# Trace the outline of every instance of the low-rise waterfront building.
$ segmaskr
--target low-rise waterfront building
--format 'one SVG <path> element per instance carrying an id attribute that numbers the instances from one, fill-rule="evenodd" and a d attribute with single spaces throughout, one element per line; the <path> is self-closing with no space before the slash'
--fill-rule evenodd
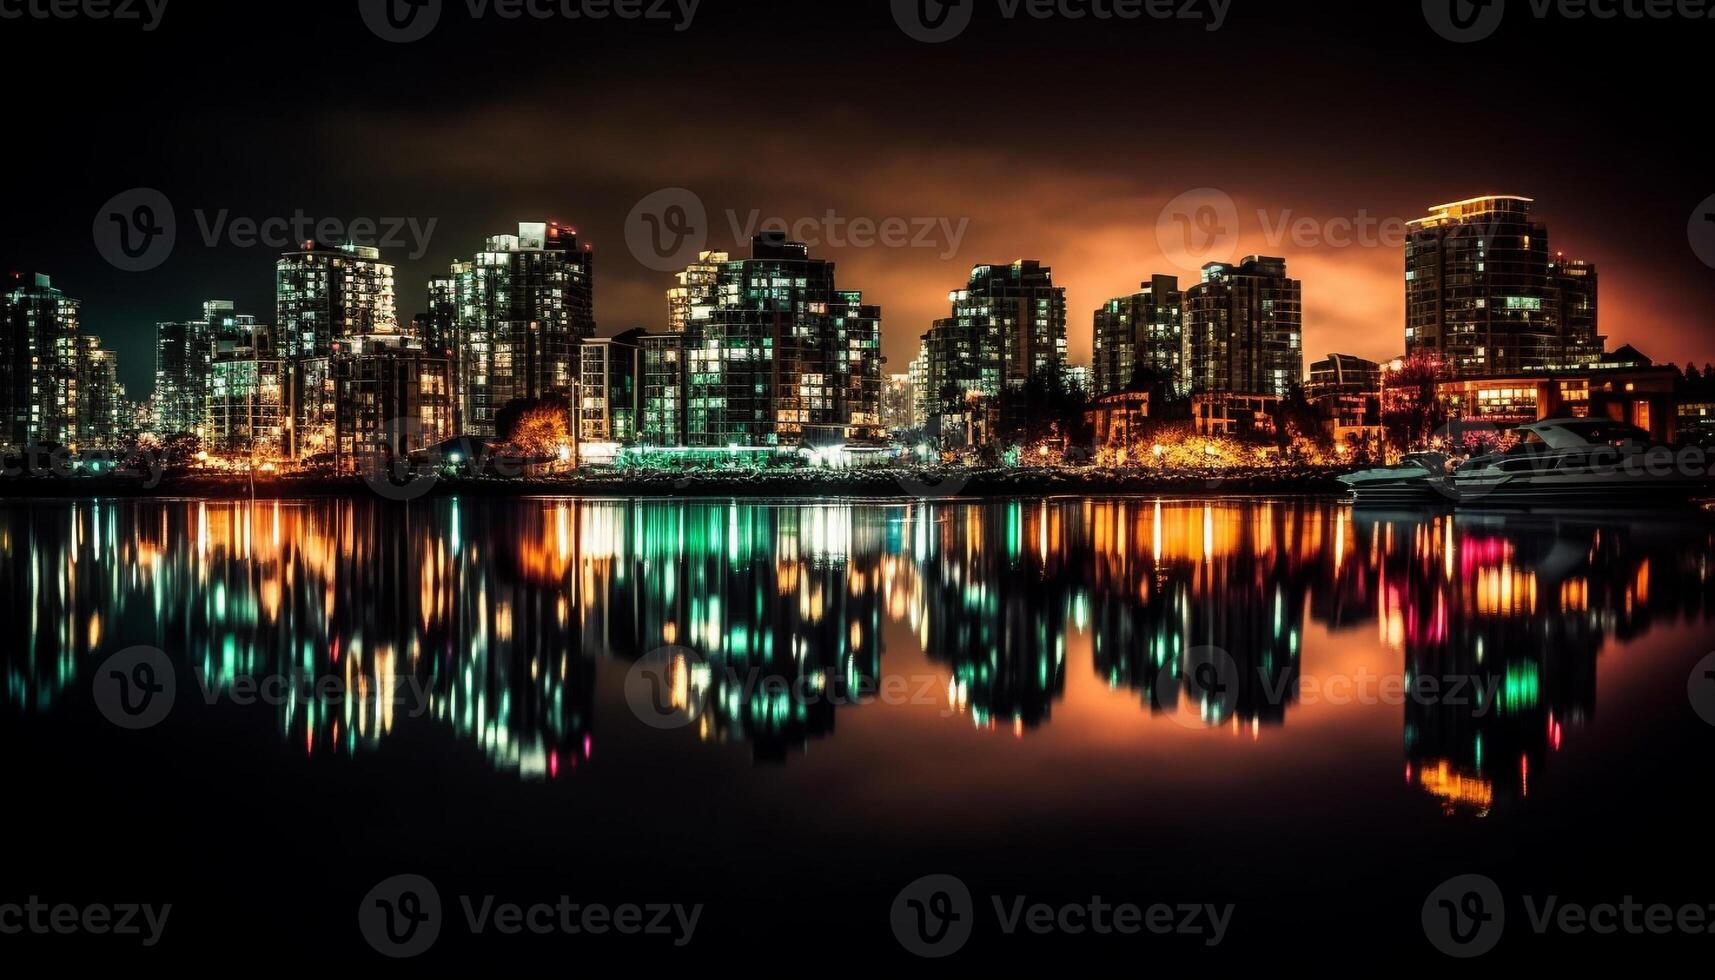
<path id="1" fill-rule="evenodd" d="M 1095 448 L 1129 450 L 1148 437 L 1150 430 L 1150 394 L 1146 391 L 1124 391 L 1097 397 L 1086 412 L 1086 419 L 1093 433 Z"/>
<path id="2" fill-rule="evenodd" d="M 1282 399 L 1279 395 L 1265 394 L 1218 393 L 1194 395 L 1192 401 L 1193 420 L 1196 432 L 1201 435 L 1246 438 L 1274 435 L 1277 429 L 1276 420 Z"/>

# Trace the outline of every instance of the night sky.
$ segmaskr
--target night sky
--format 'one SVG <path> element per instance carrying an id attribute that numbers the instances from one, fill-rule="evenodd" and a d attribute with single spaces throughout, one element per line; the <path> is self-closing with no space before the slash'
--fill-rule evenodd
<path id="1" fill-rule="evenodd" d="M 903 372 L 921 334 L 975 264 L 1040 258 L 1068 289 L 1072 360 L 1088 362 L 1092 310 L 1155 272 L 1195 276 L 1164 257 L 1157 223 L 1166 201 L 1205 186 L 1230 195 L 1240 216 L 1235 254 L 1278 253 L 1305 284 L 1307 361 L 1336 350 L 1384 359 L 1403 349 L 1402 254 L 1386 237 L 1373 247 L 1267 239 L 1282 219 L 1418 218 L 1430 205 L 1493 192 L 1535 197 L 1555 249 L 1600 265 L 1604 332 L 1661 360 L 1715 359 L 1708 329 L 1715 274 L 1691 249 L 1687 221 L 1715 187 L 1702 146 L 1710 21 L 1540 21 L 1518 0 L 1493 38 L 1458 46 L 1433 33 L 1417 0 L 1234 0 L 1220 31 L 1203 21 L 1004 19 L 1000 0 L 977 0 L 971 26 L 955 40 L 931 46 L 907 37 L 884 0 L 702 0 L 687 31 L 663 20 L 472 19 L 465 0 L 449 0 L 434 33 L 415 44 L 386 43 L 364 26 L 356 0 L 171 0 L 157 29 L 89 20 L 0 20 L 8 119 L 0 266 L 45 273 L 83 302 L 84 326 L 118 349 L 133 398 L 152 389 L 154 322 L 191 318 L 205 298 L 225 298 L 271 322 L 274 248 L 205 241 L 201 224 L 225 209 L 232 217 L 410 218 L 435 228 L 420 259 L 412 242 L 385 254 L 398 265 L 401 319 L 422 311 L 425 280 L 522 221 L 554 219 L 575 227 L 597 252 L 597 316 L 602 334 L 663 325 L 670 275 L 644 266 L 627 247 L 626 219 L 640 200 L 663 187 L 692 189 L 709 212 L 709 245 L 730 248 L 749 216 L 935 219 L 969 227 L 954 254 L 943 232 L 932 247 L 815 247 L 840 263 L 840 285 L 883 305 L 888 372 Z M 138 186 L 162 190 L 176 214 L 177 244 L 169 260 L 147 273 L 120 272 L 99 255 L 91 228 L 105 201 Z"/>

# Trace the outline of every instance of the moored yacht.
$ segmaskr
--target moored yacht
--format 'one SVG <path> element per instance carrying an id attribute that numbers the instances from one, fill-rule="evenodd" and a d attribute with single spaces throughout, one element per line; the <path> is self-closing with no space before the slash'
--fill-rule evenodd
<path id="1" fill-rule="evenodd" d="M 1506 452 L 1476 457 L 1458 466 L 1451 477 L 1453 496 L 1463 506 L 1481 503 L 1576 503 L 1609 502 L 1616 504 L 1686 501 L 1710 490 L 1709 465 L 1703 453 L 1676 453 L 1673 448 L 1653 442 L 1648 432 L 1628 424 L 1600 418 L 1558 418 L 1519 426 L 1520 441 Z"/>
<path id="2" fill-rule="evenodd" d="M 1396 466 L 1365 470 L 1339 477 L 1339 481 L 1354 491 L 1359 506 L 1445 503 L 1454 499 L 1450 478 L 1450 459 L 1446 454 L 1437 452 L 1407 453 Z"/>

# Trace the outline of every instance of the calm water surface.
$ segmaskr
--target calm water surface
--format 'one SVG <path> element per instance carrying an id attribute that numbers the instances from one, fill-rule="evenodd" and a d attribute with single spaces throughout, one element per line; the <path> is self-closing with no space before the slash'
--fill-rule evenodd
<path id="1" fill-rule="evenodd" d="M 962 958 L 1050 966 L 1097 954 L 1162 965 L 1341 962 L 1371 952 L 1441 964 L 1418 920 L 1428 890 L 1453 875 L 1480 871 L 1525 894 L 1715 902 L 1704 807 L 1715 734 L 1690 708 L 1687 677 L 1715 644 L 1710 563 L 1715 527 L 1705 515 L 1367 513 L 1329 502 L 1068 500 L 974 503 L 436 501 L 405 508 L 364 502 L 0 504 L 0 592 L 8 606 L 4 898 L 173 902 L 174 920 L 155 962 L 378 963 L 354 924 L 364 893 L 390 874 L 427 875 L 446 898 L 706 903 L 697 939 L 683 949 L 641 938 L 504 939 L 447 933 L 424 961 L 493 967 L 596 949 L 646 965 L 933 969 L 896 945 L 887 910 L 902 886 L 929 873 L 955 873 L 980 897 L 1236 904 L 1230 936 L 1212 952 L 1194 937 L 1009 937 L 982 920 Z M 107 657 L 141 645 L 165 651 L 173 698 L 160 723 L 134 732 L 107 721 L 99 689 Z M 1517 923 L 1495 956 L 1533 960 L 1647 953 L 1691 940 L 1541 940 Z M 119 942 L 27 937 L 2 940 L 11 956 L 132 956 Z"/>

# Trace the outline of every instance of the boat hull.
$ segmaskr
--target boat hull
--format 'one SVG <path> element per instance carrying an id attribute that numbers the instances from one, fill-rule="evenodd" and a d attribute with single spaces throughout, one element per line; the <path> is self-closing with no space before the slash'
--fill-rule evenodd
<path id="1" fill-rule="evenodd" d="M 1606 504 L 1624 506 L 1687 502 L 1710 494 L 1709 484 L 1703 482 L 1683 481 L 1620 480 L 1597 481 L 1570 479 L 1533 478 L 1494 482 L 1475 480 L 1457 480 L 1453 490 L 1461 506 L 1523 504 Z"/>

